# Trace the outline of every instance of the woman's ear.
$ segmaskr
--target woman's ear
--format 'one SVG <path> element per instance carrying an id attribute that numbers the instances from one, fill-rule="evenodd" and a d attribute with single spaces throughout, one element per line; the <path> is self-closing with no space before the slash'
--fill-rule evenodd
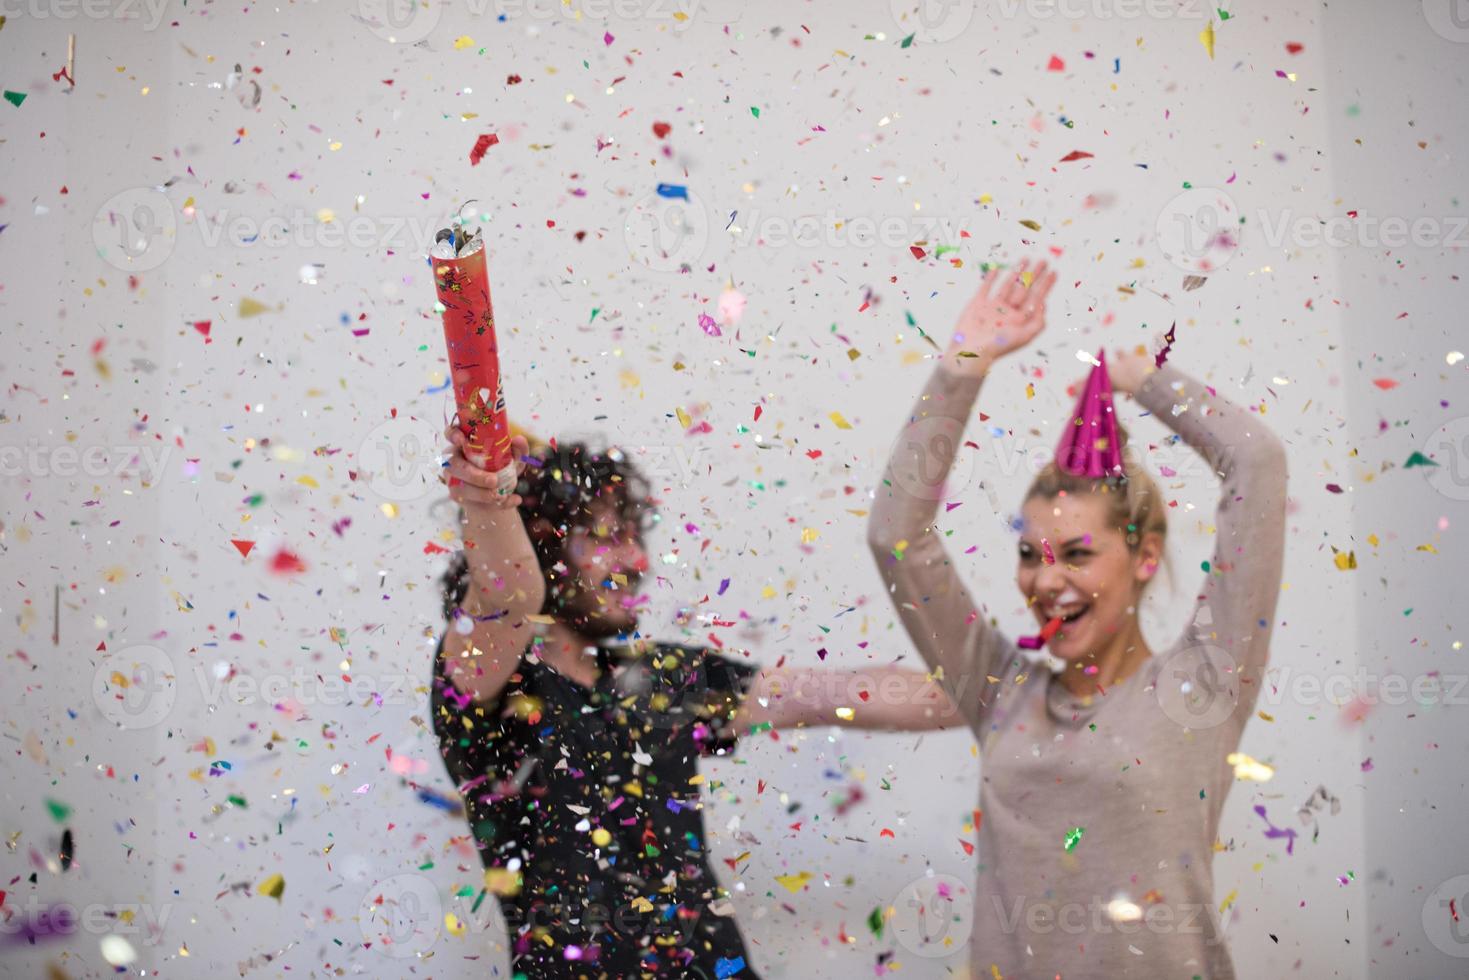
<path id="1" fill-rule="evenodd" d="M 1156 574 L 1162 558 L 1163 542 L 1161 535 L 1150 531 L 1144 538 L 1138 549 L 1136 573 L 1137 582 L 1145 584 Z"/>

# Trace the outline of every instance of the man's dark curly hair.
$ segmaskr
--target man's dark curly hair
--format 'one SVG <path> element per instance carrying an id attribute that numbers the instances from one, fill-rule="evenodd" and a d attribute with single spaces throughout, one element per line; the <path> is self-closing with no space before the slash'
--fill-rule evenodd
<path id="1" fill-rule="evenodd" d="M 647 481 L 623 451 L 615 447 L 596 453 L 584 441 L 546 446 L 541 453 L 525 457 L 526 467 L 515 490 L 523 499 L 518 509 L 529 533 L 547 584 L 544 614 L 553 614 L 559 601 L 565 542 L 574 528 L 591 525 L 590 508 L 594 501 L 613 499 L 622 521 L 644 532 L 653 520 L 655 503 Z M 444 617 L 453 619 L 467 592 L 469 581 L 468 562 L 462 550 L 451 561 L 442 579 Z"/>

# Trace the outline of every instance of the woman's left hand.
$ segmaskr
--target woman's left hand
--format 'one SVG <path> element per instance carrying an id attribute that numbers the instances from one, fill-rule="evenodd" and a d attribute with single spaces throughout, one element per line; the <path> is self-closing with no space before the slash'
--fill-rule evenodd
<path id="1" fill-rule="evenodd" d="M 1135 397 L 1148 375 L 1157 370 L 1154 356 L 1148 353 L 1143 345 L 1139 344 L 1131 350 L 1119 349 L 1107 354 L 1107 370 L 1114 390 Z"/>

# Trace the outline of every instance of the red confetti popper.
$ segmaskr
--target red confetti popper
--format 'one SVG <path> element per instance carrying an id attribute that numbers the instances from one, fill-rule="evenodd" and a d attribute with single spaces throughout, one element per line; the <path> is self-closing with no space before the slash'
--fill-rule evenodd
<path id="1" fill-rule="evenodd" d="M 500 369 L 483 236 L 476 233 L 467 236 L 461 228 L 440 231 L 430 257 L 442 319 L 457 412 L 457 424 L 467 439 L 465 455 L 474 464 L 497 474 L 502 494 L 514 490 L 515 472 L 510 446 L 510 435 Z"/>

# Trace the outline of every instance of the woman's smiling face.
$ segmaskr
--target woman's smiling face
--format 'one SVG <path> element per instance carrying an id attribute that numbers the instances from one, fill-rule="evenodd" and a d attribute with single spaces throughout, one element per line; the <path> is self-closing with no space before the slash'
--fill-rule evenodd
<path id="1" fill-rule="evenodd" d="M 1129 549 L 1124 530 L 1110 525 L 1106 500 L 1095 494 L 1064 494 L 1051 499 L 1033 498 L 1022 507 L 1023 524 L 1018 549 L 1017 584 L 1039 623 L 1044 626 L 1056 610 L 1068 614 L 1078 609 L 1085 610 L 1073 622 L 1065 623 L 1046 646 L 1051 655 L 1067 662 L 1102 653 L 1111 639 L 1128 628 L 1135 615 L 1142 586 L 1155 574 L 1161 545 L 1151 534 L 1137 550 Z"/>

